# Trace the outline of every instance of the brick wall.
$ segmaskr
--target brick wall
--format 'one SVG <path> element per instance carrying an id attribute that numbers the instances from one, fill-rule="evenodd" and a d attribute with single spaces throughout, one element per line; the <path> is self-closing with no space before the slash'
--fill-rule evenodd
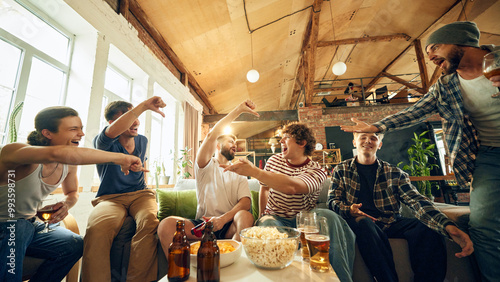
<path id="1" fill-rule="evenodd" d="M 315 107 L 299 108 L 298 113 L 300 122 L 307 124 L 314 131 L 317 141 L 322 144 L 324 148 L 327 148 L 325 131 L 325 127 L 328 127 L 354 124 L 351 120 L 352 117 L 369 123 L 373 123 L 407 108 L 413 104 L 387 104 L 385 105 L 360 106 L 354 107 L 333 107 L 329 108 Z M 470 194 L 466 193 L 458 193 L 458 203 L 468 203 Z M 437 114 L 427 119 L 429 121 L 440 121 L 441 119 Z"/>
<path id="2" fill-rule="evenodd" d="M 394 114 L 412 105 L 413 104 L 385 104 L 383 105 L 362 106 L 350 107 L 332 107 L 328 108 L 316 107 L 299 108 L 298 113 L 300 122 L 307 124 L 314 131 L 317 141 L 322 144 L 324 148 L 327 148 L 325 131 L 325 127 L 355 124 L 351 120 L 352 117 L 369 123 L 373 123 L 382 119 L 387 116 Z M 440 117 L 436 115 L 428 119 L 428 121 L 439 121 Z"/>

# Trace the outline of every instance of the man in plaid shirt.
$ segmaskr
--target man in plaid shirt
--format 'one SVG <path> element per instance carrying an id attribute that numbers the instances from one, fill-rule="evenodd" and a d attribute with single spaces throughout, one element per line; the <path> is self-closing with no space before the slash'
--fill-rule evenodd
<path id="1" fill-rule="evenodd" d="M 454 223 L 434 207 L 428 199 L 420 194 L 411 183 L 407 174 L 398 168 L 377 158 L 376 153 L 382 146 L 383 135 L 374 133 L 354 133 L 353 143 L 358 152 L 358 156 L 340 163 L 333 171 L 332 184 L 329 194 L 328 207 L 342 216 L 347 222 L 356 235 L 356 240 L 361 254 L 372 275 L 379 281 L 398 281 L 391 250 L 388 238 L 404 238 L 408 241 L 410 258 L 415 276 L 413 281 L 443 281 L 446 275 L 446 251 L 444 241 L 441 235 L 451 238 L 462 247 L 462 252 L 456 254 L 457 258 L 470 255 L 473 251 L 472 243 L 468 235 L 456 227 Z M 402 201 L 415 211 L 416 218 L 403 218 L 400 213 Z"/>
<path id="2" fill-rule="evenodd" d="M 351 119 L 357 124 L 353 126 L 343 126 L 342 129 L 349 132 L 383 132 L 410 126 L 437 113 L 442 117 L 445 136 L 448 152 L 458 184 L 462 187 L 471 187 L 469 233 L 474 244 L 475 254 L 484 281 L 499 281 L 500 273 L 500 215 L 500 135 L 500 99 L 498 95 L 500 84 L 500 75 L 493 76 L 488 79 L 483 75 L 482 68 L 483 56 L 500 48 L 492 45 L 478 46 L 480 32 L 474 22 L 455 22 L 444 26 L 432 33 L 427 40 L 426 51 L 430 59 L 443 70 L 444 74 L 430 89 L 428 93 L 412 106 L 396 114 L 370 125 L 355 119 Z"/>

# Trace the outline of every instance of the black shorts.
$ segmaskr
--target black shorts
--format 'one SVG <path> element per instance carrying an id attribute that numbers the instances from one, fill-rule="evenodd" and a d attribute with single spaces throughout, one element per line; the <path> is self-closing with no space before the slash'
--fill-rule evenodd
<path id="1" fill-rule="evenodd" d="M 217 239 L 226 239 L 225 236 L 230 227 L 233 222 L 234 221 L 231 221 L 227 223 L 219 230 L 214 232 L 215 235 Z M 194 226 L 196 226 L 204 221 L 203 219 L 190 219 Z"/>

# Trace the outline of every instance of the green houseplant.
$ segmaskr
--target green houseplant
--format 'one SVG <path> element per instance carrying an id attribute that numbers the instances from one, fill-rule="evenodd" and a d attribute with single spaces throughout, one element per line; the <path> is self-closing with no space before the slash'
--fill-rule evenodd
<path id="1" fill-rule="evenodd" d="M 420 135 L 414 134 L 414 138 L 411 138 L 414 142 L 407 151 L 409 156 L 409 164 L 403 166 L 403 170 L 407 172 L 412 176 L 430 176 L 431 171 L 434 167 L 438 167 L 438 165 L 429 163 L 431 159 L 436 159 L 433 149 L 435 148 L 435 144 L 429 144 L 431 140 L 424 137 L 429 131 L 423 131 Z M 416 187 L 420 194 L 424 195 L 431 199 L 433 196 L 431 192 L 432 188 L 431 182 L 427 180 L 423 181 L 418 181 Z M 399 166 L 403 163 L 401 162 L 397 165 Z"/>
<path id="2" fill-rule="evenodd" d="M 180 157 L 177 158 L 176 161 L 178 168 L 177 174 L 186 179 L 191 177 L 191 172 L 190 174 L 189 169 L 192 169 L 193 162 L 191 160 L 191 149 L 187 147 L 184 147 L 186 148 L 180 150 Z"/>
<path id="3" fill-rule="evenodd" d="M 155 167 L 154 173 L 156 188 L 159 188 L 159 184 L 160 185 L 168 184 L 170 178 L 171 177 L 166 175 L 166 170 L 164 164 L 161 160 L 161 158 L 160 158 L 154 162 L 154 169 Z"/>
<path id="4" fill-rule="evenodd" d="M 9 123 L 8 138 L 7 143 L 12 143 L 17 142 L 17 134 L 16 123 L 15 121 L 17 116 L 23 107 L 24 103 L 25 102 L 19 102 L 14 108 L 9 118 Z"/>

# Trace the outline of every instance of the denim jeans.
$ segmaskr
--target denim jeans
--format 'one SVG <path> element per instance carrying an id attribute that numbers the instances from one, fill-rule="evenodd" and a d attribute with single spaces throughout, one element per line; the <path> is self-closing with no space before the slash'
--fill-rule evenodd
<path id="1" fill-rule="evenodd" d="M 474 245 L 475 255 L 479 265 L 480 270 L 485 281 L 500 281 L 500 161 L 500 147 L 481 146 L 476 159 L 470 198 L 470 219 L 469 223 L 470 227 L 469 233 Z"/>
<path id="2" fill-rule="evenodd" d="M 351 282 L 354 264 L 355 250 L 355 236 L 353 232 L 344 220 L 336 213 L 330 210 L 318 208 L 311 210 L 321 216 L 326 217 L 330 234 L 330 248 L 329 259 L 332 266 L 338 277 L 342 282 L 346 281 Z M 261 226 L 284 226 L 296 228 L 296 218 L 284 218 L 273 215 L 262 216 L 257 222 L 256 225 Z"/>
<path id="3" fill-rule="evenodd" d="M 446 251 L 444 237 L 423 224 L 417 218 L 400 218 L 391 224 L 386 230 L 382 230 L 382 224 L 373 222 L 370 218 L 364 217 L 360 218 L 348 218 L 347 222 L 356 235 L 356 241 L 364 261 L 373 276 L 379 281 L 398 281 L 398 278 L 389 241 L 388 238 L 403 238 L 407 240 L 408 244 L 411 266 L 414 271 L 414 282 L 439 282 L 444 281 L 446 274 Z"/>
<path id="4" fill-rule="evenodd" d="M 38 234 L 44 227 L 43 223 L 36 222 L 20 219 L 20 220 L 9 222 L 0 222 L 0 281 L 22 281 L 22 268 L 25 255 L 33 257 L 45 259 L 44 261 L 30 281 L 61 281 L 81 257 L 83 253 L 83 237 L 72 232 L 55 224 L 50 226 L 54 230 L 48 233 Z"/>

